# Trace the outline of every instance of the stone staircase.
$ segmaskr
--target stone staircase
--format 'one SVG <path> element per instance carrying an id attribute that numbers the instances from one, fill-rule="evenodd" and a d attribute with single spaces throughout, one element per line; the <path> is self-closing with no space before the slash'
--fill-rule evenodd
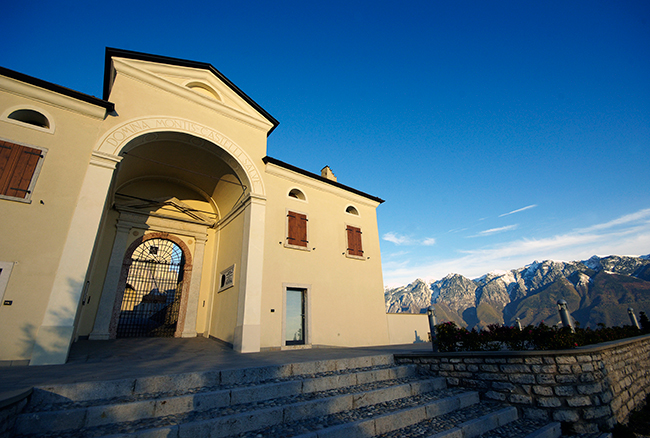
<path id="1" fill-rule="evenodd" d="M 14 435 L 20 437 L 179 437 L 299 437 L 303 438 L 366 437 L 435 437 L 464 438 L 475 437 L 540 438 L 561 436 L 559 423 L 546 424 L 518 418 L 516 408 L 492 402 L 480 402 L 478 392 L 447 388 L 444 379 L 421 375 L 415 365 L 395 365 L 391 354 L 367 357 L 330 360 L 282 365 L 108 381 L 49 386 L 35 388 L 28 405 L 16 419 Z"/>

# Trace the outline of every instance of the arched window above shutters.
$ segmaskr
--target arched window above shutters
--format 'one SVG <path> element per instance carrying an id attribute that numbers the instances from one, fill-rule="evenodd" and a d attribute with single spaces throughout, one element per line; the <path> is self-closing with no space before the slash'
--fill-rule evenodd
<path id="1" fill-rule="evenodd" d="M 346 213 L 347 213 L 359 216 L 359 213 L 358 211 L 354 206 L 350 205 L 346 208 Z"/>
<path id="2" fill-rule="evenodd" d="M 43 114 L 37 111 L 29 109 L 20 109 L 12 112 L 8 115 L 8 118 L 39 127 L 49 129 L 50 127 L 50 123 L 47 117 Z"/>
<path id="3" fill-rule="evenodd" d="M 24 127 L 34 129 L 43 132 L 54 134 L 55 128 L 55 123 L 51 116 L 46 111 L 27 105 L 22 105 L 5 109 L 0 116 L 3 121 Z"/>
<path id="4" fill-rule="evenodd" d="M 305 195 L 300 189 L 294 188 L 295 189 L 291 189 L 288 194 L 289 197 L 305 201 L 306 200 L 306 196 Z"/>

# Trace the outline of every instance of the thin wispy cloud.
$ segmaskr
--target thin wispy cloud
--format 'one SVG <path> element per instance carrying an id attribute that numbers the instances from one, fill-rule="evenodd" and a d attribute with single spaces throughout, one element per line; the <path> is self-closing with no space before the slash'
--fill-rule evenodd
<path id="1" fill-rule="evenodd" d="M 536 260 L 551 260 L 564 261 L 585 260 L 592 256 L 625 255 L 639 256 L 650 253 L 650 209 L 644 209 L 631 214 L 622 216 L 613 220 L 568 232 L 537 239 L 519 239 L 479 248 L 458 251 L 459 257 L 437 260 L 430 260 L 426 263 L 417 264 L 417 259 L 411 259 L 412 263 L 389 266 L 384 268 L 384 280 L 387 285 L 400 285 L 407 284 L 417 278 L 441 279 L 450 273 L 458 273 L 470 278 L 475 278 L 495 270 L 508 270 L 522 267 Z"/>
<path id="2" fill-rule="evenodd" d="M 394 245 L 416 245 L 431 246 L 436 243 L 436 239 L 432 238 L 416 239 L 409 236 L 402 235 L 392 232 L 387 232 L 382 237 L 383 240 L 396 244 Z"/>
<path id="3" fill-rule="evenodd" d="M 607 229 L 627 224 L 641 221 L 646 220 L 650 220 L 650 209 L 644 209 L 637 212 L 623 216 L 608 222 L 601 224 L 594 225 L 583 229 L 577 230 L 579 232 L 590 232 Z"/>
<path id="4" fill-rule="evenodd" d="M 497 217 L 502 217 L 510 215 L 524 211 L 537 207 L 537 204 L 533 204 L 522 208 L 506 213 L 500 215 Z"/>
<path id="5" fill-rule="evenodd" d="M 518 225 L 519 224 L 512 224 L 514 225 L 510 225 L 502 227 L 494 228 L 486 230 L 480 232 L 475 235 L 468 237 L 479 237 L 488 236 L 512 230 L 517 229 Z"/>

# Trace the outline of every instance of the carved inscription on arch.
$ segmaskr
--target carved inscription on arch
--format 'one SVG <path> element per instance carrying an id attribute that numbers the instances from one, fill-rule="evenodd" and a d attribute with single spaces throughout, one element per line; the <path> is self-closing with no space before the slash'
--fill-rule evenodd
<path id="1" fill-rule="evenodd" d="M 238 145 L 224 135 L 213 129 L 204 125 L 184 119 L 163 117 L 151 117 L 127 122 L 115 128 L 106 134 L 100 144 L 99 151 L 117 156 L 126 144 L 137 136 L 147 133 L 165 131 L 182 132 L 205 139 L 217 145 L 227 151 L 233 159 L 227 161 L 232 167 L 236 163 L 245 171 L 250 181 L 254 193 L 263 194 L 264 190 L 261 176 L 259 171 L 247 153 Z"/>

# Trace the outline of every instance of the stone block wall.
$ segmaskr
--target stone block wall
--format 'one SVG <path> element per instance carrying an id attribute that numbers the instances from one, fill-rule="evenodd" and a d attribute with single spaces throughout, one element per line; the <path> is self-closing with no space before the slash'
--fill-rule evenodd
<path id="1" fill-rule="evenodd" d="M 396 362 L 417 364 L 430 374 L 446 377 L 448 385 L 478 390 L 485 399 L 501 401 L 516 406 L 523 416 L 536 419 L 563 422 L 576 433 L 587 433 L 611 429 L 617 422 L 626 423 L 630 412 L 644 403 L 646 395 L 650 393 L 650 335 L 568 350 L 548 351 L 516 351 L 400 354 L 395 355 Z"/>

